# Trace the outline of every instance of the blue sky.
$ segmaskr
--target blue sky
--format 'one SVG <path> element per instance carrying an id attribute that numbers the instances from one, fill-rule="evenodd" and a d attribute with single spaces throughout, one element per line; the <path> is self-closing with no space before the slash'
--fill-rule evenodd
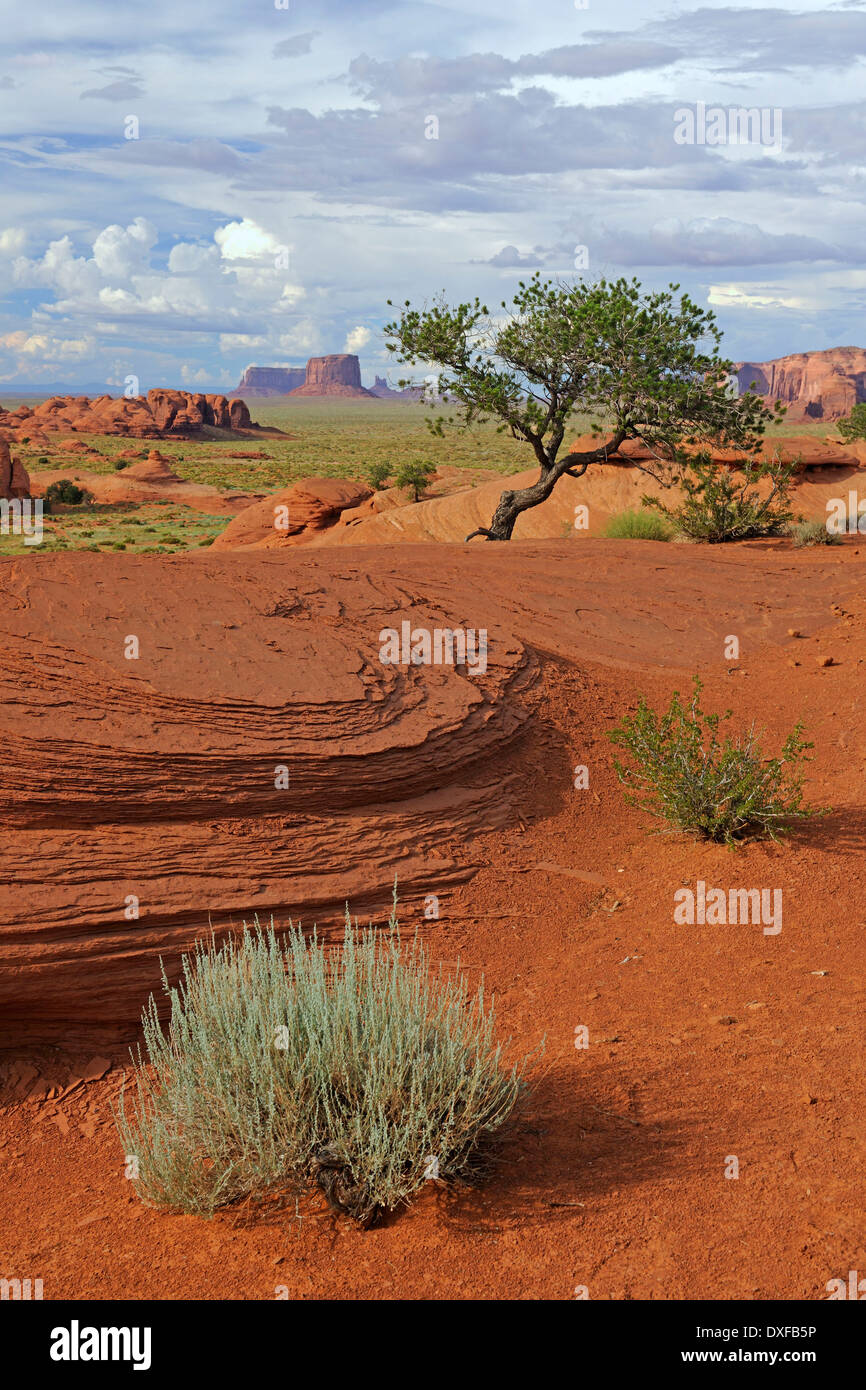
<path id="1" fill-rule="evenodd" d="M 146 8 L 87 0 L 41 7 L 0 0 L 0 162 L 0 386 L 55 381 L 120 386 L 130 373 L 143 383 L 209 389 L 234 385 L 247 364 L 302 363 L 309 355 L 356 350 L 366 379 L 388 367 L 382 334 L 387 300 L 475 297 L 497 306 L 532 269 L 558 275 L 635 275 L 649 286 L 676 281 L 718 314 L 730 357 L 757 359 L 844 344 L 865 345 L 864 199 L 866 195 L 866 4 L 658 6 L 626 0 L 533 0 L 529 3 L 475 0 L 464 6 L 407 0 L 255 0 L 151 0 Z M 674 137 L 678 113 L 700 104 L 709 109 L 753 108 L 781 113 L 781 138 L 773 143 L 680 144 Z"/>

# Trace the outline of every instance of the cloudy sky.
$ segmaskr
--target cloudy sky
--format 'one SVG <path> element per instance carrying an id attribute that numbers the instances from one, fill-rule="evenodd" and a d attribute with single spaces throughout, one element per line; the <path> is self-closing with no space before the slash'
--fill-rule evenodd
<path id="1" fill-rule="evenodd" d="M 143 386 L 232 387 L 247 364 L 301 364 L 311 355 L 355 350 L 367 381 L 388 365 L 382 333 L 388 300 L 475 296 L 497 304 L 533 269 L 560 276 L 634 275 L 652 287 L 676 281 L 717 313 L 730 357 L 754 359 L 865 341 L 866 3 L 663 6 L 636 0 L 295 0 L 151 0 L 147 5 L 81 0 L 39 6 L 0 0 L 0 384 L 62 382 L 119 387 L 133 373 Z M 763 111 L 740 144 L 732 108 Z"/>

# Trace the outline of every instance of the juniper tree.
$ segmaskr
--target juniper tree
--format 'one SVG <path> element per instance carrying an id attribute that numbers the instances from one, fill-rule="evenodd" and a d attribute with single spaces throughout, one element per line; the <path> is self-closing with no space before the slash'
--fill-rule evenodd
<path id="1" fill-rule="evenodd" d="M 731 394 L 733 364 L 719 356 L 721 336 L 712 311 L 703 310 L 673 283 L 666 290 L 645 292 L 636 279 L 571 284 L 534 275 L 495 316 L 479 299 L 450 308 L 443 296 L 417 310 L 407 300 L 394 321 L 385 325 L 389 349 L 400 363 L 440 368 L 437 395 L 458 411 L 427 420 L 432 432 L 442 437 L 447 424 L 465 428 L 490 420 L 530 447 L 540 468 L 538 480 L 527 488 L 503 491 L 489 526 L 470 533 L 492 540 L 510 540 L 518 515 L 548 499 L 561 476 L 580 478 L 591 464 L 606 461 L 628 439 L 643 441 L 651 453 L 650 461 L 637 465 L 663 482 L 681 444 L 708 442 L 750 451 L 756 448 L 769 421 L 779 417 L 755 393 Z M 597 446 L 581 452 L 560 453 L 573 414 L 589 415 Z"/>

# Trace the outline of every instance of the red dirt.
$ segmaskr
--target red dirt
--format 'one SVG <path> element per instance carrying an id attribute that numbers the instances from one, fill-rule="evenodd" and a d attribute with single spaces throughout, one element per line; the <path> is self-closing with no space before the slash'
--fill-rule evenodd
<path id="1" fill-rule="evenodd" d="M 6 754 L 0 784 L 9 885 L 2 908 L 4 1045 L 2 1273 L 43 1278 L 45 1297 L 260 1299 L 367 1298 L 571 1298 L 582 1284 L 593 1299 L 826 1298 L 826 1281 L 866 1267 L 861 1215 L 863 1038 L 864 808 L 865 549 L 851 537 L 840 549 L 799 552 L 782 543 L 700 548 L 588 540 L 429 548 L 306 550 L 186 557 L 39 556 L 4 563 L 0 676 Z M 518 1051 L 548 1038 L 535 1089 L 503 1148 L 497 1173 L 475 1193 L 430 1190 L 382 1227 L 363 1233 L 313 1201 L 256 1220 L 237 1212 L 210 1222 L 143 1209 L 128 1184 L 107 1108 L 119 1071 L 47 1100 L 39 1096 L 121 1060 L 133 1009 L 156 981 L 159 950 L 174 952 L 197 931 L 260 913 L 329 921 L 343 898 L 381 919 L 395 867 L 402 881 L 404 923 L 418 922 L 424 893 L 441 894 L 442 920 L 422 924 L 435 958 L 483 975 Z M 801 828 L 786 848 L 754 843 L 735 853 L 676 835 L 651 838 L 649 818 L 623 803 L 604 732 L 644 694 L 658 706 L 697 669 L 706 681 L 706 703 L 766 726 L 773 749 L 801 715 L 815 744 L 808 795 L 834 812 Z M 489 628 L 491 656 L 485 676 L 376 666 L 377 629 L 405 618 Z M 784 929 L 675 925 L 673 893 L 701 879 L 712 885 L 782 888 Z M 285 760 L 300 801 L 275 815 L 257 773 Z M 152 919 L 122 924 L 112 904 L 143 881 Z M 123 660 L 125 634 L 141 634 L 142 658 Z M 590 767 L 590 788 L 573 789 L 574 765 Z M 722 656 L 729 634 L 740 637 L 739 661 Z M 589 1049 L 574 1048 L 576 1026 L 590 1028 Z M 724 1178 L 728 1155 L 739 1156 L 740 1179 Z"/>

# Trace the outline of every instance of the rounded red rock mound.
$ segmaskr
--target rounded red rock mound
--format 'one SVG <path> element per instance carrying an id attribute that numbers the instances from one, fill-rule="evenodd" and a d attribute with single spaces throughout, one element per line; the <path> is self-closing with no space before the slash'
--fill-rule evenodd
<path id="1" fill-rule="evenodd" d="M 264 549 L 302 543 L 335 523 L 344 511 L 356 507 L 372 495 L 372 489 L 366 484 L 349 480 L 310 477 L 299 481 L 240 512 L 221 535 L 216 538 L 211 548 L 217 550 L 244 549 Z"/>

